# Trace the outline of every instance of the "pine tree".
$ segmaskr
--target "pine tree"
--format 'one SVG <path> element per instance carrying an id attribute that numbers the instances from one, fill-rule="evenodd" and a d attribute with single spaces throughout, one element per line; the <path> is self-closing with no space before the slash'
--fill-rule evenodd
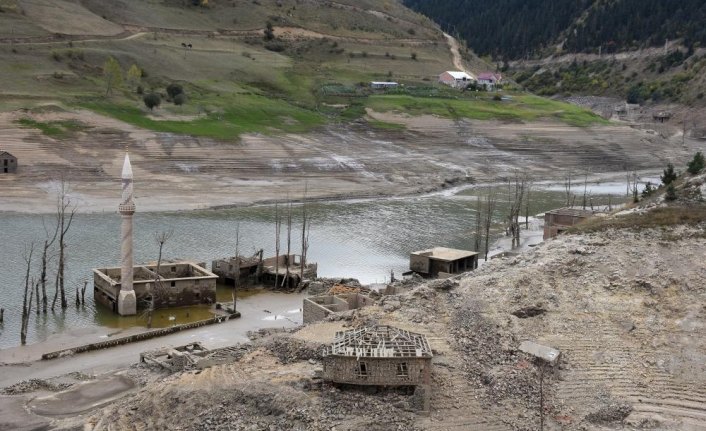
<path id="1" fill-rule="evenodd" d="M 704 168 L 705 162 L 703 154 L 700 151 L 695 154 L 693 158 L 689 163 L 687 169 L 688 172 L 693 175 L 699 174 Z"/>
<path id="2" fill-rule="evenodd" d="M 669 185 L 674 181 L 676 180 L 677 176 L 672 163 L 668 163 L 667 168 L 663 171 L 663 175 L 659 177 L 664 185 Z"/>

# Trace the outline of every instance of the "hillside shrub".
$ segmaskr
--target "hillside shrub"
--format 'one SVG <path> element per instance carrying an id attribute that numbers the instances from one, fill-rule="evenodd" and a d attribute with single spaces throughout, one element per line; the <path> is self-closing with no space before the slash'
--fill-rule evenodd
<path id="1" fill-rule="evenodd" d="M 274 33 L 274 29 L 272 23 L 268 21 L 266 24 L 266 27 L 264 31 L 264 37 L 266 41 L 270 41 L 274 39 L 275 37 Z"/>
<path id="2" fill-rule="evenodd" d="M 688 164 L 687 170 L 690 174 L 695 175 L 701 172 L 704 168 L 705 162 L 703 154 L 700 151 L 695 154 L 693 158 Z"/>
<path id="3" fill-rule="evenodd" d="M 666 190 L 665 196 L 665 200 L 668 201 L 675 201 L 677 198 L 676 190 L 673 184 L 669 184 L 669 185 Z"/>
<path id="4" fill-rule="evenodd" d="M 161 103 L 161 97 L 156 93 L 153 92 L 148 94 L 143 97 L 143 101 L 146 107 L 148 107 L 152 111 L 154 107 L 158 107 Z"/>
<path id="5" fill-rule="evenodd" d="M 170 99 L 174 99 L 177 95 L 182 94 L 183 94 L 183 88 L 180 84 L 174 83 L 170 83 L 166 88 L 167 93 Z"/>
<path id="6" fill-rule="evenodd" d="M 281 42 L 272 40 L 273 41 L 266 42 L 264 46 L 267 50 L 274 52 L 283 52 L 286 48 L 286 46 L 282 43 Z"/>
<path id="7" fill-rule="evenodd" d="M 186 97 L 184 93 L 180 93 L 173 97 L 173 103 L 178 106 L 179 106 L 183 105 L 186 101 Z"/>
<path id="8" fill-rule="evenodd" d="M 669 185 L 674 181 L 676 180 L 677 176 L 672 163 L 668 163 L 667 168 L 663 171 L 663 175 L 659 177 L 664 185 Z"/>
<path id="9" fill-rule="evenodd" d="M 645 186 L 641 194 L 643 198 L 646 198 L 652 195 L 655 190 L 655 189 L 652 185 L 652 183 L 648 181 Z"/>

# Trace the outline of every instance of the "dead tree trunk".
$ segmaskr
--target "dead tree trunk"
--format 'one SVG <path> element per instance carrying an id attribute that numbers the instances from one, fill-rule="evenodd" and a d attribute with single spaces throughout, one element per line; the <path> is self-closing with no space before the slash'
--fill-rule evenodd
<path id="1" fill-rule="evenodd" d="M 589 173 L 589 169 L 586 169 L 585 173 L 584 174 L 584 189 L 582 203 L 582 209 L 585 210 L 587 205 L 587 182 Z"/>
<path id="2" fill-rule="evenodd" d="M 484 256 L 484 260 L 487 261 L 488 259 L 490 239 L 490 230 L 492 223 L 493 217 L 495 212 L 496 200 L 496 192 L 490 187 L 486 196 L 485 197 L 485 214 L 483 222 L 484 222 L 485 234 L 484 233 L 485 241 Z"/>
<path id="3" fill-rule="evenodd" d="M 628 183 L 629 191 L 632 197 L 634 203 L 637 203 L 639 201 L 638 192 L 638 185 L 639 177 L 637 172 L 633 171 L 628 177 Z"/>
<path id="4" fill-rule="evenodd" d="M 34 249 L 34 243 L 31 243 L 28 250 L 26 248 L 23 257 L 25 261 L 26 265 L 22 314 L 21 321 L 21 331 L 20 336 L 22 345 L 26 344 L 27 327 L 32 303 L 33 290 L 30 284 L 30 276 L 32 257 Z M 30 296 L 28 301 L 28 290 Z M 34 280 L 32 280 L 32 284 L 34 284 Z"/>
<path id="5" fill-rule="evenodd" d="M 61 303 L 61 308 L 65 309 L 69 306 L 66 299 L 65 286 L 65 265 L 66 257 L 65 253 L 66 245 L 66 235 L 70 227 L 77 208 L 72 202 L 69 196 L 69 191 L 65 181 L 62 180 L 58 201 L 57 214 L 59 226 L 59 247 L 58 280 L 56 288 L 59 292 Z M 56 302 L 56 295 L 51 308 L 54 309 Z M 69 213 L 67 218 L 67 209 Z"/>
<path id="6" fill-rule="evenodd" d="M 483 208 L 483 199 L 482 190 L 479 189 L 479 191 L 476 202 L 476 206 L 475 210 L 476 216 L 475 220 L 474 243 L 474 251 L 481 253 L 483 234 L 482 230 Z"/>
<path id="7" fill-rule="evenodd" d="M 236 261 L 234 277 L 234 285 L 232 293 L 233 313 L 235 313 L 236 309 L 237 294 L 237 290 L 240 280 L 240 267 L 241 269 L 240 260 L 239 241 L 240 237 L 239 230 L 239 222 L 236 226 L 236 238 L 235 257 Z"/>
<path id="8" fill-rule="evenodd" d="M 566 174 L 564 183 L 566 198 L 566 204 L 568 207 L 571 203 L 571 198 L 572 176 L 572 172 L 570 171 Z"/>
<path id="9" fill-rule="evenodd" d="M 36 314 L 39 315 L 41 310 L 40 309 L 40 304 L 39 285 L 41 283 L 37 282 L 34 286 L 35 288 L 36 308 Z"/>
<path id="10" fill-rule="evenodd" d="M 275 249 L 276 253 L 275 264 L 275 280 L 274 284 L 275 288 L 278 287 L 279 271 L 279 264 L 280 248 L 281 240 L 280 242 L 281 226 L 281 217 L 278 204 L 276 204 L 275 211 Z"/>
<path id="11" fill-rule="evenodd" d="M 525 186 L 525 227 L 527 231 L 529 228 L 530 200 L 530 194 L 531 188 L 533 184 L 532 178 L 528 177 L 527 182 Z"/>
<path id="12" fill-rule="evenodd" d="M 514 180 L 508 180 L 508 191 L 510 206 L 508 221 L 509 225 L 509 231 L 512 237 L 512 248 L 520 245 L 520 231 L 519 216 L 522 206 L 524 193 L 525 177 L 516 172 L 515 175 Z"/>
<path id="13" fill-rule="evenodd" d="M 306 259 L 308 248 L 308 219 L 307 204 L 306 200 L 307 196 L 307 186 L 305 185 L 302 207 L 302 224 L 301 243 L 300 276 L 300 283 L 303 283 L 304 279 L 304 272 L 306 263 Z"/>
<path id="14" fill-rule="evenodd" d="M 171 231 L 163 231 L 154 234 L 154 239 L 158 246 L 158 257 L 151 295 L 147 321 L 147 327 L 151 328 L 152 324 L 153 314 L 156 307 L 155 306 L 157 299 L 164 293 L 164 287 L 162 283 L 162 278 L 160 272 L 164 244 L 172 237 L 174 231 L 170 230 Z"/>
<path id="15" fill-rule="evenodd" d="M 85 292 L 87 287 L 88 281 L 84 281 L 84 284 L 81 293 L 81 302 L 84 306 L 85 304 Z"/>
<path id="16" fill-rule="evenodd" d="M 55 241 L 57 237 L 59 228 L 59 224 L 58 221 L 55 225 L 55 230 L 50 240 L 49 235 L 45 227 L 46 238 L 44 242 L 42 257 L 42 264 L 41 271 L 40 280 L 42 291 L 42 307 L 43 313 L 47 314 L 48 304 L 47 293 L 46 289 L 47 279 L 48 251 Z"/>
<path id="17" fill-rule="evenodd" d="M 288 288 L 289 281 L 291 261 L 290 263 L 291 249 L 291 244 L 292 222 L 292 203 L 288 201 L 287 224 L 287 252 L 285 261 L 286 265 L 285 270 L 285 277 L 282 282 L 282 287 L 284 287 L 286 283 Z"/>

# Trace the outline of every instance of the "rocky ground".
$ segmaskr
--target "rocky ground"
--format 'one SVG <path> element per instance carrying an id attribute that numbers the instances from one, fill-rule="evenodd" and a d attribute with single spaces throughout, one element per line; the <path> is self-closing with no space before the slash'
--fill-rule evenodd
<path id="1" fill-rule="evenodd" d="M 55 429 L 115 430 L 119 429 L 246 430 L 539 430 L 541 410 L 546 430 L 614 430 L 619 429 L 706 430 L 706 250 L 706 226 L 704 218 L 654 226 L 654 207 L 679 213 L 702 214 L 706 209 L 697 199 L 682 202 L 676 207 L 665 207 L 659 195 L 647 204 L 550 241 L 516 257 L 494 259 L 473 272 L 449 280 L 396 282 L 403 293 L 379 297 L 375 305 L 289 331 L 264 330 L 250 335 L 252 343 L 240 347 L 230 363 L 169 374 L 140 364 L 125 372 L 139 388 L 126 390 L 122 397 L 68 418 L 63 416 L 45 417 L 41 423 Z M 430 413 L 415 412 L 413 396 L 392 390 L 370 391 L 337 388 L 321 380 L 321 350 L 337 331 L 372 323 L 389 324 L 427 335 L 434 353 Z M 43 397 L 82 383 L 54 379 L 48 382 L 28 382 L 4 389 L 4 396 L 26 406 L 30 414 L 39 405 L 47 407 Z M 543 366 L 517 348 L 526 339 L 561 350 L 561 359 L 556 367 Z M 703 187 L 703 178 L 681 182 L 692 189 Z M 616 221 L 627 216 L 636 221 L 627 226 Z M 544 402 L 540 410 L 540 380 Z"/>

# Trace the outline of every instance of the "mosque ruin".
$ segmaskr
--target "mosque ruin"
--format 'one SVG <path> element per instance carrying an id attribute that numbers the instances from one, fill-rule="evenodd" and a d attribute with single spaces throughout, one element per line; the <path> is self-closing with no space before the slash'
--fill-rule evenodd
<path id="1" fill-rule="evenodd" d="M 205 269 L 200 265 L 193 262 L 181 262 L 163 263 L 158 270 L 157 265 L 137 265 L 133 267 L 132 291 L 135 296 L 137 302 L 150 302 L 154 294 L 155 308 L 205 304 L 212 304 L 216 302 L 216 284 L 218 276 Z M 94 296 L 97 301 L 119 313 L 120 295 L 122 291 L 122 268 L 115 267 L 94 269 Z"/>
<path id="2" fill-rule="evenodd" d="M 121 177 L 122 187 L 122 198 L 118 208 L 121 218 L 121 267 L 93 268 L 94 280 L 94 297 L 96 302 L 103 304 L 122 316 L 137 315 L 138 303 L 151 303 L 154 298 L 154 308 L 204 304 L 212 304 L 216 302 L 216 284 L 218 276 L 205 269 L 205 265 L 187 261 L 161 263 L 163 264 L 133 265 L 133 218 L 136 208 L 133 198 L 133 173 L 129 156 L 126 151 Z"/>

